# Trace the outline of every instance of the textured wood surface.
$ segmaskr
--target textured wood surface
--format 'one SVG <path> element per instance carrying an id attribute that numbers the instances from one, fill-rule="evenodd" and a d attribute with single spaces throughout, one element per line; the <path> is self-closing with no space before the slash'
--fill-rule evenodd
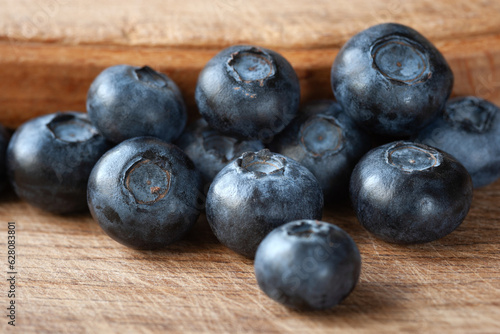
<path id="1" fill-rule="evenodd" d="M 198 74 L 208 60 L 223 47 L 239 43 L 249 43 L 271 48 L 282 53 L 294 66 L 301 81 L 303 101 L 332 97 L 329 79 L 331 65 L 340 47 L 354 34 L 372 25 L 383 22 L 398 22 L 414 27 L 436 44 L 448 60 L 455 74 L 454 95 L 475 94 L 500 104 L 500 2 L 496 0 L 484 1 L 453 0 L 373 1 L 362 0 L 312 1 L 253 1 L 249 3 L 243 0 L 149 1 L 145 4 L 141 1 L 95 1 L 42 0 L 38 1 L 0 0 L 0 122 L 14 128 L 31 117 L 60 110 L 85 110 L 85 100 L 88 87 L 97 74 L 106 67 L 120 63 L 139 65 L 147 64 L 170 75 L 182 90 L 193 119 L 197 114 L 193 96 Z"/>
<path id="2" fill-rule="evenodd" d="M 2 0 L 2 11 L 0 15 L 1 39 L 9 41 L 24 41 L 70 45 L 125 45 L 158 46 L 174 48 L 214 48 L 247 42 L 279 48 L 324 48 L 339 47 L 352 35 L 368 26 L 389 21 L 405 22 L 435 40 L 452 40 L 500 33 L 500 23 L 498 19 L 500 3 L 494 0 L 471 1 L 461 0 L 396 0 L 388 1 L 338 0 L 333 2 L 329 0 L 296 1 L 280 0 L 256 0 L 249 3 L 244 0 L 187 0 L 181 3 L 176 0 L 130 0 L 126 2 L 115 0 L 84 1 L 54 0 L 34 1 L 24 0 Z"/>
<path id="3" fill-rule="evenodd" d="M 194 229 L 185 239 L 162 251 L 136 251 L 123 247 L 107 237 L 89 215 L 61 217 L 42 212 L 8 195 L 1 196 L 0 213 L 1 228 L 0 241 L 2 272 L 6 266 L 6 222 L 14 220 L 17 224 L 18 316 L 16 330 L 23 333 L 162 333 L 168 331 L 183 333 L 213 332 L 218 333 L 256 332 L 263 333 L 318 333 L 322 332 L 369 333 L 407 332 L 422 333 L 497 333 L 500 328 L 500 207 L 500 182 L 475 192 L 472 208 L 466 220 L 455 232 L 440 240 L 425 245 L 405 246 L 392 245 L 375 239 L 360 227 L 347 204 L 325 210 L 324 220 L 337 224 L 350 233 L 359 246 L 363 262 L 360 282 L 352 294 L 340 305 L 332 310 L 320 312 L 298 312 L 290 310 L 268 299 L 258 288 L 253 272 L 252 261 L 235 254 L 219 244 L 211 232 L 205 218 L 201 217 Z M 0 302 L 4 308 L 6 297 L 3 293 Z M 6 320 L 2 316 L 1 328 L 6 328 Z M 2 290 L 6 291 L 6 284 L 0 284 Z"/>
<path id="4" fill-rule="evenodd" d="M 255 281 L 252 262 L 231 252 L 218 243 L 202 217 L 186 239 L 158 252 L 143 252 L 127 249 L 108 238 L 88 214 L 60 217 L 43 212 L 20 201 L 8 193 L 0 196 L 0 269 L 7 277 L 7 221 L 17 221 L 17 328 L 10 328 L 2 310 L 0 332 L 39 333 L 160 333 L 168 331 L 183 333 L 213 332 L 218 333 L 258 332 L 262 333 L 321 332 L 366 333 L 402 332 L 429 333 L 499 333 L 500 327 L 500 182 L 475 192 L 472 209 L 465 222 L 450 236 L 429 244 L 405 247 L 383 243 L 361 229 L 347 203 L 331 207 L 325 211 L 324 219 L 345 228 L 359 245 L 363 260 L 361 280 L 352 295 L 339 306 L 326 312 L 294 312 L 275 303 L 260 292 Z M 250 43 L 272 48 L 282 53 L 296 69 L 301 80 L 303 100 L 332 97 L 329 81 L 330 66 L 340 47 L 355 33 L 374 24 L 393 21 L 412 26 L 429 38 L 446 56 L 455 74 L 454 95 L 478 94 L 500 105 L 500 2 L 496 0 L 470 1 L 465 0 L 373 1 L 364 0 L 310 1 L 245 1 L 241 0 L 189 1 L 160 0 L 138 1 L 0 0 L 0 121 L 12 128 L 33 116 L 60 110 L 85 110 L 85 95 L 92 80 L 104 67 L 120 63 L 152 66 L 169 74 L 181 86 L 192 117 L 196 117 L 193 94 L 198 72 L 220 48 L 237 43 Z M 3 311 L 7 306 L 7 284 L 2 275 L 0 307 Z"/>

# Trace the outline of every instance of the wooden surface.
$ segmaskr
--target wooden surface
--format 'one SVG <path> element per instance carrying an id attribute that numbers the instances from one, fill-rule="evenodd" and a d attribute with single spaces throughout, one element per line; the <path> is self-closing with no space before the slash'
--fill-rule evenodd
<path id="1" fill-rule="evenodd" d="M 21 333 L 162 333 L 169 331 L 180 333 L 237 333 L 244 332 L 267 333 L 394 333 L 403 332 L 426 333 L 498 333 L 500 326 L 500 207 L 500 182 L 475 192 L 472 208 L 465 222 L 454 232 L 441 240 L 424 245 L 408 246 L 393 245 L 375 239 L 360 227 L 348 205 L 330 208 L 324 213 L 324 220 L 337 224 L 351 234 L 359 246 L 363 261 L 361 279 L 355 290 L 342 304 L 331 310 L 322 312 L 298 312 L 290 310 L 270 300 L 258 288 L 253 272 L 252 261 L 237 255 L 219 244 L 211 232 L 204 217 L 200 219 L 192 232 L 183 240 L 162 251 L 134 251 L 118 244 L 105 235 L 89 215 L 61 217 L 42 212 L 8 195 L 2 197 L 0 206 L 2 273 L 6 267 L 6 221 L 16 221 L 18 286 L 17 331 Z M 6 320 L 2 317 L 0 328 L 6 329 Z M 3 292 L 0 302 L 4 308 L 6 297 Z M 0 284 L 2 291 L 6 290 L 6 284 Z"/>
<path id="2" fill-rule="evenodd" d="M 465 222 L 450 236 L 429 244 L 404 247 L 377 241 L 360 227 L 347 203 L 325 210 L 324 219 L 345 228 L 359 245 L 363 260 L 361 280 L 354 292 L 341 306 L 327 312 L 295 312 L 276 304 L 259 291 L 254 277 L 252 262 L 231 252 L 218 243 L 202 217 L 186 239 L 158 252 L 143 252 L 127 249 L 108 238 L 88 214 L 62 217 L 45 213 L 18 200 L 9 192 L 0 197 L 0 268 L 6 277 L 7 221 L 17 221 L 18 312 L 16 329 L 6 327 L 6 312 L 0 313 L 0 332 L 39 333 L 196 333 L 203 332 L 226 333 L 251 332 L 269 333 L 306 332 L 379 333 L 387 332 L 500 333 L 500 181 L 475 193 L 471 211 Z M 303 100 L 332 97 L 329 82 L 329 69 L 339 48 L 353 34 L 376 23 L 393 21 L 411 25 L 433 41 L 448 60 L 455 74 L 454 95 L 477 94 L 500 105 L 500 2 L 496 0 L 472 1 L 463 0 L 375 1 L 362 0 L 312 1 L 245 1 L 241 0 L 189 1 L 158 0 L 146 2 L 136 1 L 0 0 L 0 122 L 13 127 L 36 115 L 62 110 L 84 110 L 87 89 L 94 77 L 105 67 L 119 63 L 148 64 L 169 74 L 181 86 L 192 117 L 196 117 L 193 94 L 198 72 L 221 47 L 239 43 L 250 43 L 272 48 L 282 53 L 296 69 L 301 80 Z M 0 308 L 5 310 L 7 283 L 2 276 Z"/>
<path id="3" fill-rule="evenodd" d="M 193 96 L 198 73 L 208 60 L 223 47 L 239 43 L 249 43 L 271 48 L 282 53 L 295 68 L 301 81 L 303 101 L 318 98 L 332 97 L 329 81 L 331 65 L 339 49 L 352 35 L 374 24 L 393 21 L 412 26 L 431 40 L 443 53 L 448 60 L 455 74 L 455 95 L 476 94 L 500 104 L 500 0 L 471 1 L 467 0 L 401 0 L 379 1 L 357 0 L 291 1 L 287 0 L 247 2 L 243 0 L 183 1 L 170 0 L 138 1 L 96 1 L 42 0 L 34 2 L 27 0 L 0 0 L 0 121 L 11 128 L 36 115 L 63 110 L 85 111 L 85 100 L 88 87 L 97 74 L 106 67 L 120 63 L 139 65 L 147 64 L 168 74 L 180 86 L 193 119 L 197 114 Z"/>

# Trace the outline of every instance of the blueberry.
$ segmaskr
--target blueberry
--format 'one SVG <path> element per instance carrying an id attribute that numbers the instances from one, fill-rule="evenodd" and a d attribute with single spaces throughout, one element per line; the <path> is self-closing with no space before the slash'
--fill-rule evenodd
<path id="1" fill-rule="evenodd" d="M 204 119 L 200 119 L 188 127 L 176 144 L 193 160 L 195 165 L 202 175 L 205 182 L 211 182 L 218 172 L 230 162 L 245 152 L 250 151 L 257 151 L 263 149 L 264 145 L 259 140 L 242 140 L 232 137 L 224 135 L 217 131 L 210 128 Z"/>
<path id="2" fill-rule="evenodd" d="M 295 116 L 298 110 L 300 97 L 300 89 L 298 77 L 290 64 L 279 54 L 271 50 L 249 45 L 238 45 L 224 49 L 209 61 L 199 76 L 195 94 L 196 103 L 202 116 L 206 119 L 210 126 L 224 134 L 236 137 L 266 140 L 282 130 Z"/>
<path id="3" fill-rule="evenodd" d="M 257 152 L 247 152 L 222 169 L 213 181 L 207 195 L 206 212 L 208 221 L 214 233 L 220 242 L 236 252 L 252 259 L 260 242 L 273 229 L 287 222 L 298 219 L 320 219 L 322 215 L 323 201 L 323 195 L 318 182 L 309 170 L 293 160 L 265 149 Z"/>
<path id="4" fill-rule="evenodd" d="M 115 240 L 129 247 L 139 249 L 155 249 L 163 247 L 181 238 L 195 223 L 200 213 L 201 176 L 190 159 L 176 146 L 152 137 L 138 137 L 124 141 L 109 151 L 97 162 L 90 176 L 88 186 L 88 206 L 93 217 L 107 234 Z"/>
<path id="5" fill-rule="evenodd" d="M 255 259 L 255 275 L 261 289 L 271 298 L 289 307 L 300 309 L 325 309 L 335 306 L 348 296 L 358 282 L 361 269 L 361 259 L 359 251 L 355 243 L 347 233 L 337 226 L 324 222 L 309 220 L 299 220 L 288 223 L 273 230 L 262 242 L 258 248 Z"/>
<path id="6" fill-rule="evenodd" d="M 468 213 L 472 199 L 472 184 L 470 176 L 464 166 L 449 154 L 429 146 L 417 143 L 400 141 L 387 144 L 374 149 L 367 153 L 356 166 L 351 177 L 350 192 L 352 203 L 359 221 L 366 229 L 385 241 L 405 244 L 429 242 L 446 236 L 460 225 Z"/>
<path id="7" fill-rule="evenodd" d="M 109 149 L 110 145 L 91 123 L 86 113 L 77 112 L 66 112 L 47 115 L 32 119 L 19 127 L 12 137 L 7 149 L 7 166 L 9 178 L 17 195 L 29 203 L 42 209 L 56 213 L 70 213 L 86 209 L 86 198 L 87 182 L 92 169 L 97 160 Z"/>
<path id="8" fill-rule="evenodd" d="M 108 68 L 99 74 L 90 87 L 87 98 L 87 108 L 90 118 L 94 124 L 108 140 L 117 143 L 130 138 L 142 136 L 153 136 L 168 142 L 173 141 L 179 137 L 185 127 L 187 119 L 186 109 L 180 91 L 174 82 L 167 75 L 155 71 L 148 66 L 140 67 L 125 65 L 117 65 Z"/>
<path id="9" fill-rule="evenodd" d="M 7 182 L 6 167 L 6 152 L 10 137 L 9 134 L 5 128 L 0 124 L 0 192 L 4 189 Z"/>
<path id="10" fill-rule="evenodd" d="M 452 155 L 464 165 L 471 176 L 474 187 L 481 187 L 496 181 L 500 176 L 500 108 L 481 98 L 469 96 L 450 100 L 447 104 L 443 115 L 428 126 L 415 137 L 415 141 L 436 147 Z"/>
<path id="11" fill-rule="evenodd" d="M 284 131 L 280 133 L 270 145 L 272 150 L 291 158 L 297 161 L 309 169 L 318 180 L 322 188 L 326 199 L 330 200 L 347 197 L 350 177 L 351 173 L 359 159 L 371 148 L 370 137 L 358 128 L 342 109 L 339 104 L 331 101 L 317 101 L 304 106 L 299 115 Z"/>
<path id="12" fill-rule="evenodd" d="M 399 24 L 388 23 L 371 27 L 352 37 L 341 49 L 333 64 L 331 72 L 331 82 L 334 95 L 349 116 L 357 123 L 373 133 L 381 135 L 406 136 L 414 134 L 427 125 L 441 112 L 451 92 L 453 84 L 453 73 L 442 55 L 429 41 L 415 30 Z"/>

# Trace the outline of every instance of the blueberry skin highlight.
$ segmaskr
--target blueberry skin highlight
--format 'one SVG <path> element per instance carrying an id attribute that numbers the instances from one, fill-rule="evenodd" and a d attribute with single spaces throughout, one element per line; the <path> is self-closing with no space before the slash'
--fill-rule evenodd
<path id="1" fill-rule="evenodd" d="M 226 135 L 247 139 L 251 138 L 264 141 L 283 130 L 296 115 L 299 108 L 300 92 L 299 80 L 294 70 L 287 60 L 274 51 L 250 45 L 238 45 L 224 49 L 209 61 L 199 76 L 195 93 L 196 102 L 201 114 L 212 128 Z"/>
<path id="2" fill-rule="evenodd" d="M 213 232 L 221 243 L 236 252 L 250 258 L 254 257 L 258 246 L 265 236 L 275 228 L 287 222 L 299 219 L 320 219 L 322 215 L 323 201 L 323 195 L 317 180 L 308 169 L 293 160 L 265 149 L 257 152 L 247 152 L 221 170 L 212 183 L 207 194 L 206 211 L 207 219 Z"/>
<path id="3" fill-rule="evenodd" d="M 181 134 L 186 124 L 187 116 L 185 105 L 180 91 L 177 86 L 167 75 L 155 71 L 148 66 L 140 67 L 125 65 L 117 65 L 105 69 L 96 78 L 91 85 L 87 97 L 87 110 L 93 123 L 108 140 L 117 143 L 130 138 L 142 136 L 153 136 L 168 142 L 176 140 Z"/>
<path id="4" fill-rule="evenodd" d="M 482 98 L 470 96 L 452 99 L 448 102 L 443 115 L 437 119 L 415 136 L 415 141 L 436 147 L 452 155 L 465 166 L 471 176 L 474 187 L 478 188 L 489 184 L 500 178 L 500 108 Z"/>
<path id="5" fill-rule="evenodd" d="M 149 250 L 161 248 L 170 244 L 181 238 L 195 223 L 201 211 L 200 197 L 202 184 L 200 175 L 191 160 L 176 146 L 152 137 L 137 137 L 125 141 L 109 151 L 97 162 L 90 176 L 88 186 L 88 206 L 93 217 L 107 234 L 116 241 L 128 247 Z"/>
<path id="6" fill-rule="evenodd" d="M 298 220 L 286 224 L 277 228 L 267 235 L 258 248 L 255 259 L 255 275 L 260 288 L 271 298 L 286 306 L 297 309 L 311 309 L 320 310 L 329 308 L 338 304 L 349 295 L 356 285 L 359 279 L 361 268 L 361 259 L 359 251 L 355 243 L 347 233 L 337 226 L 324 222 L 309 220 Z"/>
<path id="7" fill-rule="evenodd" d="M 75 112 L 64 112 L 51 114 L 35 118 L 26 122 L 17 129 L 13 135 L 7 149 L 7 164 L 8 176 L 14 190 L 18 196 L 33 205 L 50 212 L 62 214 L 80 211 L 87 208 L 86 201 L 87 182 L 93 166 L 98 160 L 111 146 L 92 124 L 85 113 Z"/>
<path id="8" fill-rule="evenodd" d="M 465 167 L 452 156 L 438 149 L 423 144 L 399 141 L 387 144 L 373 149 L 364 156 L 355 168 L 351 176 L 350 193 L 352 204 L 359 221 L 367 230 L 383 240 L 395 243 L 408 244 L 429 242 L 446 236 L 458 227 L 465 218 L 471 205 L 473 188 L 471 179 Z"/>
<path id="9" fill-rule="evenodd" d="M 217 131 L 210 128 L 204 119 L 200 119 L 189 126 L 176 143 L 190 158 L 200 172 L 205 182 L 211 182 L 217 174 L 223 168 L 230 162 L 245 152 L 251 151 L 252 152 L 264 149 L 264 145 L 259 140 L 243 140 L 232 137 L 226 136 Z"/>
<path id="10" fill-rule="evenodd" d="M 322 188 L 325 197 L 328 201 L 348 197 L 350 175 L 356 164 L 371 147 L 370 137 L 357 127 L 351 119 L 347 116 L 338 103 L 326 100 L 321 100 L 306 105 L 301 111 L 298 116 L 285 130 L 275 137 L 274 141 L 269 145 L 272 150 L 295 160 L 309 169 L 318 180 Z"/>
<path id="11" fill-rule="evenodd" d="M 374 26 L 363 31 L 354 36 L 342 47 L 333 64 L 331 72 L 331 82 L 334 95 L 346 112 L 358 124 L 374 134 L 394 136 L 409 136 L 418 132 L 440 114 L 451 92 L 454 78 L 451 69 L 442 55 L 429 41 L 415 30 L 399 24 L 389 23 Z"/>

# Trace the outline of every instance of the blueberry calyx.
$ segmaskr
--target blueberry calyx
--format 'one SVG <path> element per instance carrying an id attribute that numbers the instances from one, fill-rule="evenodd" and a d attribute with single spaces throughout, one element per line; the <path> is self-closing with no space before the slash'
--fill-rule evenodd
<path id="1" fill-rule="evenodd" d="M 315 157 L 319 157 L 327 153 L 335 153 L 341 150 L 344 145 L 344 141 L 342 128 L 334 117 L 323 115 L 318 115 L 311 118 L 303 124 L 300 129 L 300 143 L 308 153 Z"/>
<path id="2" fill-rule="evenodd" d="M 150 67 L 148 66 L 144 66 L 142 67 L 134 70 L 138 80 L 150 86 L 158 88 L 164 88 L 168 87 L 168 81 L 159 73 Z"/>
<path id="3" fill-rule="evenodd" d="M 420 44 L 413 40 L 401 35 L 395 34 L 377 39 L 371 47 L 371 53 L 373 60 L 373 67 L 377 69 L 383 76 L 392 81 L 400 84 L 411 85 L 424 82 L 432 76 L 427 55 Z"/>
<path id="4" fill-rule="evenodd" d="M 329 230 L 318 220 L 312 221 L 314 220 L 306 220 L 304 221 L 299 221 L 294 224 L 286 229 L 286 233 L 291 236 L 294 236 L 302 238 L 308 238 L 314 234 L 323 234 Z"/>
<path id="5" fill-rule="evenodd" d="M 66 142 L 71 143 L 85 142 L 98 135 L 97 130 L 92 125 L 90 121 L 80 118 L 70 114 L 57 113 L 53 119 L 46 125 L 47 127 L 56 139 Z"/>
<path id="6" fill-rule="evenodd" d="M 404 142 L 397 142 L 397 143 L 389 147 L 386 152 L 386 162 L 391 165 L 405 172 L 422 171 L 439 166 L 442 161 L 442 157 L 440 153 L 428 146 L 425 146 L 414 143 Z"/>
<path id="7" fill-rule="evenodd" d="M 481 99 L 475 98 L 467 98 L 457 103 L 448 105 L 444 112 L 444 119 L 454 126 L 459 127 L 467 131 L 478 133 L 484 133 L 489 130 L 496 111 L 495 107 L 484 103 L 483 104 Z"/>
<path id="8" fill-rule="evenodd" d="M 238 167 L 238 171 L 245 173 L 253 173 L 255 177 L 259 178 L 270 175 L 284 175 L 286 163 L 286 159 L 278 156 L 274 154 L 267 149 L 264 149 L 257 152 L 246 152 L 239 158 L 235 162 Z"/>
<path id="9" fill-rule="evenodd" d="M 148 205 L 156 203 L 166 196 L 170 188 L 171 176 L 170 172 L 151 160 L 147 159 L 141 159 L 133 164 L 125 173 L 125 186 L 138 204 L 144 204 Z"/>
<path id="10" fill-rule="evenodd" d="M 221 158 L 222 162 L 228 162 L 233 159 L 235 154 L 235 150 L 238 140 L 234 138 L 220 135 L 217 131 L 211 130 L 202 132 L 203 142 L 203 146 L 206 151 L 212 154 L 217 157 Z"/>
<path id="11" fill-rule="evenodd" d="M 237 81 L 247 83 L 258 82 L 260 86 L 264 86 L 264 80 L 265 80 L 275 75 L 276 70 L 276 66 L 272 57 L 267 53 L 260 49 L 253 47 L 235 52 L 231 54 L 227 64 L 228 71 L 233 78 Z"/>

